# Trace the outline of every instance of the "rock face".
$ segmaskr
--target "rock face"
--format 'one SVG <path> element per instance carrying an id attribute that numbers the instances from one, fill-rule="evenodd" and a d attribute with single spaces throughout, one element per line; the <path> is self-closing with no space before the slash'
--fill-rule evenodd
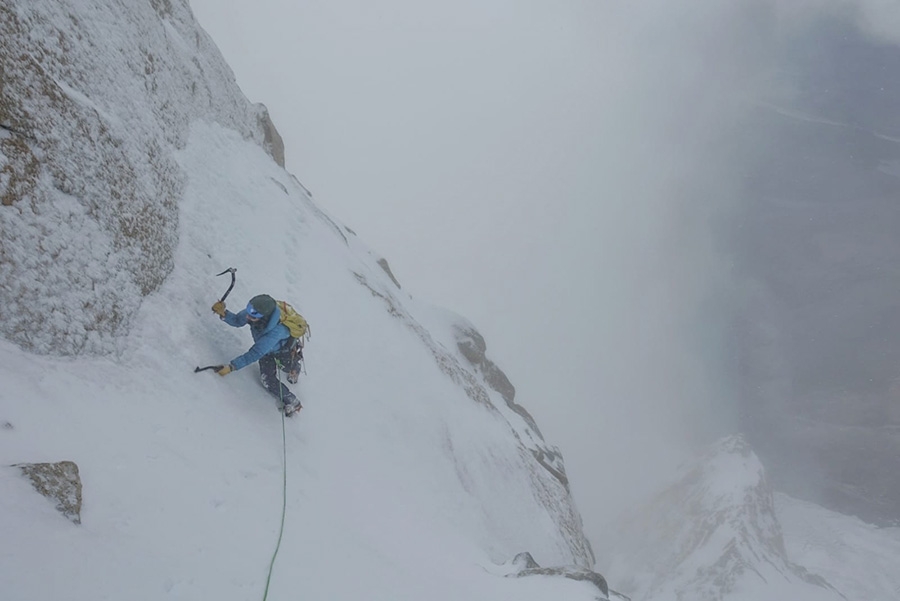
<path id="1" fill-rule="evenodd" d="M 75 524 L 81 524 L 82 485 L 77 464 L 70 461 L 63 461 L 54 463 L 18 464 L 14 466 L 19 468 L 31 481 L 35 489 L 42 495 L 56 503 L 56 509 Z"/>
<path id="2" fill-rule="evenodd" d="M 621 590 L 635 599 L 689 599 L 693 601 L 720 601 L 729 599 L 736 591 L 756 591 L 758 596 L 742 597 L 779 599 L 806 598 L 837 601 L 843 597 L 821 577 L 812 574 L 787 558 L 780 524 L 775 513 L 773 493 L 759 460 L 742 437 L 736 436 L 721 440 L 694 464 L 686 468 L 677 481 L 623 521 L 619 531 L 609 542 L 616 556 L 607 572 Z"/>
<path id="3" fill-rule="evenodd" d="M 102 0 L 78 7 L 48 2 L 4 2 L 0 7 L 0 213 L 0 306 L 0 335 L 31 351 L 66 354 L 114 352 L 115 338 L 125 331 L 142 298 L 158 288 L 171 269 L 178 235 L 178 204 L 186 180 L 173 154 L 186 143 L 192 121 L 202 119 L 215 122 L 257 142 L 283 163 L 283 145 L 263 106 L 251 106 L 235 84 L 233 74 L 205 32 L 197 26 L 186 0 L 159 0 L 148 3 Z"/>
<path id="4" fill-rule="evenodd" d="M 778 51 L 792 95 L 760 106 L 750 117 L 743 140 L 745 173 L 742 208 L 725 235 L 739 281 L 732 341 L 737 379 L 740 384 L 742 430 L 747 433 L 780 490 L 877 523 L 900 522 L 900 472 L 895 467 L 900 451 L 900 237 L 900 112 L 900 47 L 869 39 L 850 24 L 822 19 L 800 36 L 793 36 Z"/>

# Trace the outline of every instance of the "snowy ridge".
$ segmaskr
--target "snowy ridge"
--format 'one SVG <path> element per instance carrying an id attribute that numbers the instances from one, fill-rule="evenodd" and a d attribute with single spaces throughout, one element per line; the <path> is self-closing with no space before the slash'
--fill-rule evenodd
<path id="1" fill-rule="evenodd" d="M 267 186 L 257 169 L 252 195 L 269 207 L 282 205 L 281 214 L 296 214 L 296 221 L 283 223 L 284 233 L 272 239 L 283 241 L 284 273 L 273 268 L 267 282 L 283 281 L 284 289 L 298 288 L 297 298 L 311 322 L 314 336 L 325 326 L 331 331 L 337 326 L 313 317 L 316 313 L 337 317 L 350 346 L 362 352 L 355 362 L 349 348 L 337 350 L 341 370 L 334 375 L 335 379 L 346 380 L 346 373 L 388 360 L 391 366 L 369 376 L 374 382 L 393 372 L 396 386 L 411 387 L 403 379 L 414 374 L 413 366 L 425 361 L 453 387 L 452 399 L 463 392 L 464 404 L 473 406 L 487 420 L 497 423 L 515 445 L 513 464 L 524 468 L 533 484 L 521 489 L 521 481 L 510 489 L 508 512 L 515 513 L 518 496 L 531 496 L 547 509 L 552 529 L 567 532 L 555 561 L 589 567 L 594 561 L 582 532 L 580 518 L 572 504 L 567 489 L 547 472 L 517 440 L 521 426 L 514 426 L 498 412 L 489 391 L 479 379 L 429 333 L 433 330 L 440 331 L 441 323 L 427 320 L 428 312 L 408 296 L 400 294 L 392 280 L 377 262 L 377 256 L 351 233 L 340 226 L 313 203 L 303 191 L 273 165 Z M 246 161 L 245 153 L 230 151 L 221 138 L 229 138 L 229 132 L 197 125 L 198 148 L 185 163 L 189 172 L 199 173 L 208 168 L 210 157 L 219 157 L 224 170 L 193 188 L 206 206 L 192 223 L 186 237 L 215 246 L 219 255 L 233 254 L 232 262 L 250 260 L 251 265 L 265 264 L 269 250 L 250 239 L 245 248 L 222 248 L 217 230 L 227 231 L 232 225 L 225 220 L 217 225 L 217 217 L 200 219 L 200 215 L 214 212 L 216 203 L 240 190 L 227 174 Z M 454 472 L 467 493 L 493 495 L 504 475 L 490 470 L 477 478 L 471 471 L 471 462 L 491 464 L 489 456 L 471 455 L 467 444 L 459 442 L 455 433 L 444 424 L 435 435 L 453 461 Z M 390 360 L 398 335 L 418 351 L 414 362 Z M 242 217 L 243 228 L 257 221 L 260 232 L 268 229 L 271 218 L 267 210 L 258 215 Z M 496 517 L 479 525 L 477 530 L 491 534 L 507 519 Z M 377 334 L 373 324 L 386 318 L 390 330 Z M 309 310 L 310 301 L 322 295 L 322 308 Z M 333 266 L 327 252 L 344 260 L 345 266 Z M 420 314 L 415 318 L 407 306 L 420 307 Z M 512 468 L 514 482 L 520 478 L 520 468 Z M 202 251 L 195 256 L 201 263 L 208 252 Z M 359 304 L 369 308 L 361 313 Z M 236 196 L 237 203 L 247 202 Z"/>
<path id="2" fill-rule="evenodd" d="M 497 386 L 496 374 L 500 370 L 485 356 L 481 364 L 472 364 L 471 355 L 467 357 L 462 349 L 473 334 L 481 338 L 473 324 L 464 318 L 447 310 L 414 302 L 414 311 L 421 319 L 430 323 L 429 336 L 441 350 L 439 359 L 438 351 L 434 351 L 439 364 L 445 365 L 452 363 L 460 373 L 476 382 L 480 395 L 472 400 L 487 398 L 489 404 L 510 426 L 512 432 L 522 449 L 530 454 L 529 462 L 535 461 L 544 469 L 531 472 L 534 489 L 543 503 L 557 506 L 558 512 L 553 514 L 558 528 L 569 533 L 572 540 L 578 542 L 579 547 L 576 552 L 576 566 L 583 568 L 592 568 L 596 560 L 590 543 L 582 534 L 582 520 L 573 504 L 558 505 L 555 500 L 559 494 L 560 485 L 568 494 L 569 486 L 563 458 L 559 449 L 545 441 L 534 419 L 525 409 L 514 402 L 514 389 Z M 492 373 L 486 373 L 482 367 L 486 363 L 493 368 Z M 503 374 L 504 384 L 509 384 Z M 545 478 L 549 474 L 553 479 Z"/>
<path id="3" fill-rule="evenodd" d="M 384 259 L 379 257 L 361 242 L 351 230 L 342 227 L 316 206 L 307 190 L 294 179 L 294 183 L 304 194 L 298 194 L 311 214 L 319 219 L 323 225 L 337 233 L 354 255 L 360 259 L 364 269 L 352 270 L 353 278 L 384 305 L 385 310 L 418 337 L 431 354 L 440 370 L 458 385 L 472 401 L 483 405 L 506 421 L 522 450 L 529 452 L 521 458 L 535 469 L 529 470 L 535 493 L 543 504 L 557 509 L 551 515 L 561 531 L 567 532 L 575 564 L 582 568 L 591 568 L 595 562 L 590 544 L 583 535 L 581 518 L 571 501 L 559 503 L 560 495 L 568 498 L 569 492 L 564 463 L 559 449 L 545 442 L 535 422 L 527 412 L 517 406 L 519 411 L 511 410 L 509 401 L 486 380 L 486 375 L 475 366 L 467 365 L 467 360 L 460 352 L 455 333 L 463 323 L 466 329 L 474 331 L 474 326 L 462 317 L 454 313 L 418 302 L 408 295 L 402 294 Z"/>
<path id="4" fill-rule="evenodd" d="M 632 598 L 646 600 L 689 599 L 699 601 L 774 599 L 789 601 L 843 599 L 842 595 L 820 576 L 812 574 L 789 559 L 775 510 L 773 495 L 761 463 L 742 437 L 734 436 L 720 441 L 695 464 L 686 469 L 676 482 L 627 519 L 618 534 L 608 575 Z"/>

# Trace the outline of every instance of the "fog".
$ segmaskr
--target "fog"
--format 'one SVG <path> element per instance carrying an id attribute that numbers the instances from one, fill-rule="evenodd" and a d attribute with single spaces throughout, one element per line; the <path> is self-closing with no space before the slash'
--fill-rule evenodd
<path id="1" fill-rule="evenodd" d="M 758 1 L 645 2 L 468 0 L 436 4 L 409 0 L 324 2 L 190 0 L 198 19 L 218 44 L 250 100 L 266 104 L 285 142 L 287 168 L 310 189 L 318 203 L 347 224 L 388 261 L 406 292 L 464 314 L 485 334 L 489 355 L 517 386 L 517 400 L 535 416 L 547 440 L 561 447 L 587 532 L 597 545 L 605 524 L 664 480 L 686 453 L 735 428 L 736 405 L 726 340 L 736 287 L 723 228 L 741 202 L 742 157 L 747 155 L 744 115 L 761 101 L 790 103 L 792 89 L 780 74 L 775 42 L 827 12 L 856 20 L 879 37 L 900 32 L 897 10 L 879 2 L 781 3 Z"/>

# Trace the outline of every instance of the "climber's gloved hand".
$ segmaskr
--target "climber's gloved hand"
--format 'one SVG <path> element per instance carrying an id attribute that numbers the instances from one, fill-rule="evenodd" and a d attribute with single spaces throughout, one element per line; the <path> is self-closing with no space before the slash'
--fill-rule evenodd
<path id="1" fill-rule="evenodd" d="M 233 366 L 229 363 L 221 368 L 216 373 L 221 376 L 225 376 L 232 372 L 234 370 Z"/>
<path id="2" fill-rule="evenodd" d="M 222 318 L 224 318 L 226 309 L 225 303 L 221 301 L 217 301 L 212 307 L 212 311 L 218 315 Z"/>

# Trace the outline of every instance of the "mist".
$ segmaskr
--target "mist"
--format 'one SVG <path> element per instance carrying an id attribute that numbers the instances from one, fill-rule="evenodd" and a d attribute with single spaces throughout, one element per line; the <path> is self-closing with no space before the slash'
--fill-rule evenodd
<path id="1" fill-rule="evenodd" d="M 792 3 L 788 8 L 767 1 L 609 3 L 472 0 L 436 5 L 403 0 L 387 2 L 315 2 L 191 0 L 198 20 L 220 47 L 248 98 L 266 104 L 286 144 L 286 166 L 311 190 L 317 202 L 348 225 L 388 261 L 406 292 L 465 315 L 485 334 L 489 355 L 515 383 L 518 401 L 534 415 L 546 439 L 563 450 L 575 498 L 595 546 L 608 522 L 664 481 L 675 466 L 697 448 L 738 427 L 735 377 L 728 330 L 746 287 L 735 277 L 726 235 L 747 199 L 742 185 L 748 155 L 765 152 L 764 141 L 750 135 L 748 115 L 762 102 L 791 103 L 793 91 L 779 63 L 778 42 L 824 15 L 852 18 L 874 36 L 890 36 L 899 30 L 897 11 L 877 2 Z"/>

